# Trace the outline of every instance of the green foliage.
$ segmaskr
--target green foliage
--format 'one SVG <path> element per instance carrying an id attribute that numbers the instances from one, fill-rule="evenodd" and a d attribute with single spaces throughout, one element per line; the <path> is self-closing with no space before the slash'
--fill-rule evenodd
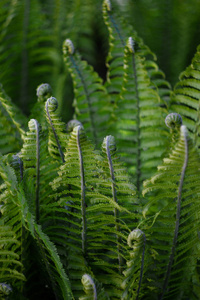
<path id="1" fill-rule="evenodd" d="M 199 185 L 200 179 L 199 134 L 200 64 L 198 47 L 191 64 L 182 74 L 173 91 L 155 61 L 156 57 L 132 28 L 119 14 L 118 5 L 108 0 L 103 1 L 103 13 L 95 20 L 94 13 L 100 2 L 87 1 L 88 8 L 79 1 L 50 1 L 48 6 L 37 1 L 11 2 L 4 0 L 1 5 L 0 24 L 3 29 L 0 35 L 2 46 L 0 50 L 0 62 L 3 71 L 0 78 L 11 96 L 18 80 L 13 74 L 12 63 L 21 71 L 21 84 L 17 87 L 16 98 L 21 92 L 20 103 L 29 102 L 32 87 L 26 84 L 32 77 L 34 88 L 38 86 L 36 94 L 38 100 L 32 108 L 29 122 L 1 88 L 0 95 L 0 131 L 2 139 L 0 150 L 0 299 L 58 299 L 88 299 L 138 300 L 159 299 L 186 299 L 195 300 L 200 298 L 200 244 L 199 240 L 200 210 Z M 108 31 L 107 77 L 104 83 L 94 68 L 79 55 L 79 49 L 84 58 L 94 62 L 94 44 L 92 24 L 98 28 L 96 21 L 101 25 L 98 34 Z M 71 75 L 74 88 L 74 119 L 65 124 L 59 113 L 66 104 L 61 99 L 65 93 L 66 73 L 64 64 Z M 16 50 L 10 60 L 2 54 L 13 44 Z M 11 33 L 16 21 L 16 30 L 22 26 L 19 36 Z M 44 14 L 37 22 L 33 17 L 43 10 Z M 63 59 L 59 50 L 63 42 Z M 49 80 L 53 87 L 46 83 L 38 84 Z M 81 19 L 85 21 L 80 29 Z M 67 29 L 64 25 L 67 16 Z M 132 5 L 127 2 L 126 8 Z M 144 4 L 142 0 L 138 8 Z"/>

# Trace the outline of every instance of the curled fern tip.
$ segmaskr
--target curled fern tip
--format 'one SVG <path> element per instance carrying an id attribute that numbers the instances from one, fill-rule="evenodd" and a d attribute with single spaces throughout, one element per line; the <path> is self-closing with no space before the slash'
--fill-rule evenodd
<path id="1" fill-rule="evenodd" d="M 66 128 L 68 133 L 73 131 L 73 129 L 77 126 L 82 126 L 83 127 L 82 123 L 80 121 L 76 120 L 71 120 L 67 123 Z"/>
<path id="2" fill-rule="evenodd" d="M 140 248 L 143 244 L 144 243 L 144 239 L 145 235 L 144 235 L 143 231 L 142 231 L 138 228 L 135 229 L 130 233 L 128 237 L 127 242 L 129 246 L 129 247 L 134 248 Z"/>
<path id="3" fill-rule="evenodd" d="M 52 90 L 51 86 L 47 83 L 43 83 L 45 84 L 42 84 L 37 87 L 36 94 L 38 98 L 38 101 L 46 100 L 48 98 L 52 95 Z"/>
<path id="4" fill-rule="evenodd" d="M 128 48 L 131 53 L 134 53 L 134 41 L 132 37 L 129 37 L 127 42 L 127 46 Z"/>
<path id="5" fill-rule="evenodd" d="M 57 110 L 56 109 L 58 108 L 58 102 L 56 98 L 55 97 L 51 97 L 47 99 L 47 103 L 46 104 L 48 107 L 49 111 L 53 112 Z"/>
<path id="6" fill-rule="evenodd" d="M 28 127 L 30 131 L 34 131 L 38 129 L 39 125 L 37 121 L 38 120 L 32 119 L 28 122 Z"/>
<path id="7" fill-rule="evenodd" d="M 104 5 L 107 10 L 107 11 L 111 11 L 112 9 L 111 2 L 109 0 L 105 0 L 104 3 Z"/>
<path id="8" fill-rule="evenodd" d="M 182 117 L 177 113 L 173 113 L 169 114 L 166 118 L 165 121 L 166 126 L 173 129 L 177 128 L 181 128 L 180 127 L 182 124 Z"/>
<path id="9" fill-rule="evenodd" d="M 63 50 L 64 54 L 66 54 L 73 55 L 75 50 L 74 46 L 71 40 L 70 39 L 66 39 L 64 42 L 63 46 Z"/>
<path id="10" fill-rule="evenodd" d="M 110 136 L 106 136 L 103 141 L 102 148 L 106 150 L 107 146 L 108 146 L 111 153 L 116 151 L 116 145 L 115 138 L 113 136 L 109 135 Z"/>

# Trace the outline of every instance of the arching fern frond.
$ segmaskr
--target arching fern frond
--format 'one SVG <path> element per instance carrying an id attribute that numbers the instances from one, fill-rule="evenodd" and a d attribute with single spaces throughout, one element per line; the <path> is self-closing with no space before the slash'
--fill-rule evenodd
<path id="1" fill-rule="evenodd" d="M 74 86 L 75 98 L 74 102 L 75 112 L 75 116 L 83 125 L 88 136 L 94 141 L 95 145 L 98 145 L 101 140 L 103 136 L 105 136 L 109 126 L 110 112 L 111 114 L 112 109 L 109 105 L 109 101 L 107 92 L 105 88 L 102 83 L 102 79 L 98 75 L 85 61 L 81 61 L 79 54 L 75 53 L 75 50 L 71 40 L 67 39 L 64 43 L 63 48 L 64 55 L 64 59 L 72 77 Z"/>
<path id="2" fill-rule="evenodd" d="M 143 58 L 140 56 L 140 52 L 135 49 L 133 39 L 130 37 L 125 48 L 124 61 L 124 73 L 123 86 L 121 94 L 121 99 L 118 104 L 118 108 L 116 114 L 119 120 L 117 127 L 116 137 L 118 141 L 119 151 L 128 168 L 129 172 L 132 176 L 135 183 L 139 191 L 143 180 L 155 171 L 158 164 L 162 159 L 165 148 L 167 132 L 163 125 L 164 124 L 163 115 L 165 112 L 160 106 L 160 98 L 156 91 L 153 89 L 146 70 Z"/>
<path id="3" fill-rule="evenodd" d="M 145 251 L 146 237 L 144 233 L 139 229 L 135 229 L 129 234 L 128 239 L 127 241 L 130 248 L 132 248 L 130 252 L 130 259 L 127 263 L 127 269 L 124 271 L 125 279 L 122 285 L 123 286 L 125 290 L 122 296 L 122 299 L 134 299 L 138 300 L 141 295 L 140 291 L 141 289 L 143 275 L 144 271 Z"/>
<path id="4" fill-rule="evenodd" d="M 199 82 L 200 76 L 200 65 L 199 61 L 200 55 L 200 46 L 199 46 L 190 66 L 187 67 L 185 71 L 181 73 L 180 77 L 180 81 L 175 85 L 174 91 L 171 97 L 171 101 L 170 110 L 178 113 L 182 115 L 184 125 L 186 125 L 194 139 L 197 146 L 200 147 L 200 138 L 199 140 L 200 130 L 199 126 L 200 124 L 200 86 Z"/>
<path id="5" fill-rule="evenodd" d="M 0 150 L 2 154 L 19 151 L 21 147 L 23 139 L 25 133 L 23 128 L 25 127 L 26 118 L 22 114 L 18 108 L 14 105 L 6 94 L 2 87 L 0 87 L 0 122 L 1 146 L 1 150 Z"/>
<path id="6" fill-rule="evenodd" d="M 81 279 L 83 274 L 87 272 L 86 256 L 88 256 L 88 237 L 87 212 L 87 208 L 90 199 L 87 195 L 91 188 L 91 180 L 93 172 L 95 169 L 95 162 L 93 150 L 93 146 L 88 142 L 82 127 L 83 126 L 79 125 L 74 127 L 69 140 L 65 155 L 65 163 L 60 168 L 58 172 L 58 177 L 53 181 L 52 186 L 55 191 L 55 196 L 57 199 L 57 207 L 53 209 L 57 209 L 55 229 L 57 227 L 57 232 L 53 233 L 53 228 L 49 227 L 48 231 L 53 240 L 60 241 L 66 246 L 68 246 L 67 261 L 67 268 L 70 280 L 72 284 L 72 289 L 77 297 L 82 295 L 82 290 Z"/>
<path id="7" fill-rule="evenodd" d="M 119 12 L 113 8 L 112 2 L 109 0 L 105 0 L 103 3 L 103 15 L 106 26 L 107 25 L 109 33 L 109 52 L 107 58 L 107 64 L 108 70 L 106 86 L 109 92 L 112 96 L 112 102 L 118 102 L 118 96 L 121 90 L 121 83 L 123 79 L 123 72 L 124 74 L 123 66 L 124 48 L 126 45 L 126 41 L 129 36 L 132 36 L 136 45 L 137 50 L 141 56 L 145 58 L 144 65 L 149 76 L 151 80 L 153 87 L 157 89 L 164 106 L 169 102 L 170 92 L 171 88 L 169 83 L 165 79 L 165 75 L 159 68 L 156 63 L 156 57 L 150 49 L 146 46 L 141 38 L 137 34 L 133 28 L 121 17 L 119 17 Z"/>
<path id="8" fill-rule="evenodd" d="M 68 136 L 65 123 L 62 122 L 56 111 L 58 106 L 58 102 L 56 98 L 52 97 L 46 101 L 45 106 L 46 116 L 49 126 L 49 132 L 48 149 L 51 156 L 58 160 L 58 157 L 61 158 L 62 163 L 64 163 L 64 151 L 66 147 L 68 140 Z"/>
<path id="9" fill-rule="evenodd" d="M 23 287 L 25 279 L 24 273 L 23 258 L 24 245 L 23 236 L 23 226 L 19 209 L 19 206 L 17 205 L 16 192 L 18 182 L 14 171 L 6 161 L 8 160 L 4 157 L 0 157 L 0 174 L 2 179 L 4 183 L 1 187 L 0 203 L 1 205 L 0 209 L 1 211 L 1 245 L 0 249 L 1 271 L 1 282 L 6 282 L 10 284 L 12 288 L 19 292 Z"/>
<path id="10" fill-rule="evenodd" d="M 42 204 L 47 204 L 48 201 L 50 201 L 47 195 L 51 194 L 51 190 L 48 184 L 51 182 L 55 175 L 58 167 L 58 163 L 51 158 L 48 152 L 46 139 L 41 130 L 39 123 L 34 119 L 29 120 L 29 130 L 26 134 L 25 141 L 24 139 L 24 144 L 21 150 L 20 157 L 22 158 L 24 167 L 26 173 L 26 177 L 30 175 L 34 183 L 35 189 L 34 194 L 35 192 L 35 201 L 32 205 L 33 211 L 35 211 L 36 216 L 36 220 L 39 221 L 40 217 L 40 210 L 42 210 Z"/>
<path id="11" fill-rule="evenodd" d="M 159 295 L 159 299 L 179 299 L 183 294 L 192 297 L 194 290 L 193 281 L 197 280 L 193 276 L 197 271 L 197 261 L 199 258 L 199 239 L 198 235 L 199 219 L 199 206 L 200 200 L 198 195 L 199 191 L 200 167 L 200 158 L 192 142 L 188 136 L 186 127 L 182 125 L 180 128 L 180 137 L 169 157 L 163 160 L 163 164 L 158 169 L 158 173 L 149 180 L 145 182 L 143 194 L 146 196 L 146 204 L 143 211 L 147 223 L 145 227 L 145 231 L 150 249 L 149 253 L 154 262 L 149 268 L 147 277 L 151 282 L 152 289 L 155 294 Z M 151 275 L 156 273 L 156 277 Z"/>

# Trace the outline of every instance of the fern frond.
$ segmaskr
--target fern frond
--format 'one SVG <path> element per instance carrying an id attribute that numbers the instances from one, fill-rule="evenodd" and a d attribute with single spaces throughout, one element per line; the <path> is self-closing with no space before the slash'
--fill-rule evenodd
<path id="1" fill-rule="evenodd" d="M 113 6 L 110 0 L 105 0 L 103 3 L 103 15 L 106 26 L 107 25 L 109 33 L 109 52 L 107 58 L 107 65 L 108 69 L 106 86 L 109 92 L 112 96 L 112 101 L 116 103 L 119 99 L 118 97 L 121 90 L 121 84 L 123 77 L 124 72 L 123 67 L 124 48 L 126 45 L 126 41 L 129 36 L 132 36 L 136 45 L 137 50 L 141 56 L 147 58 L 144 62 L 145 67 L 149 77 L 150 77 L 152 83 L 152 87 L 156 88 L 160 96 L 163 105 L 165 105 L 169 102 L 170 92 L 171 88 L 169 83 L 165 79 L 165 75 L 159 68 L 156 63 L 156 57 L 149 48 L 145 45 L 143 41 L 137 34 L 133 29 L 131 25 L 127 24 L 125 20 L 121 17 L 119 17 L 119 13 L 111 6 Z"/>
<path id="2" fill-rule="evenodd" d="M 16 191 L 18 182 L 14 171 L 12 167 L 6 162 L 6 158 L 1 157 L 0 164 L 0 174 L 2 178 L 4 183 L 1 190 L 1 194 L 0 198 L 1 204 L 1 248 L 0 252 L 1 260 L 1 271 L 2 277 L 1 282 L 7 282 L 11 284 L 11 286 L 19 291 L 23 289 L 25 279 L 24 272 L 23 258 L 24 250 L 24 245 L 23 236 L 24 238 L 23 226 L 20 213 L 19 208 L 16 197 Z M 2 279 L 4 275 L 6 278 Z"/>
<path id="3" fill-rule="evenodd" d="M 58 167 L 58 163 L 51 158 L 48 152 L 47 146 L 47 142 L 45 136 L 44 136 L 39 124 L 36 120 L 33 119 L 29 121 L 29 130 L 26 134 L 23 147 L 22 148 L 20 156 L 22 158 L 24 167 L 26 173 L 26 177 L 30 175 L 32 179 L 35 187 L 34 195 L 35 193 L 35 203 L 32 203 L 32 207 L 35 212 L 37 221 L 39 221 L 40 217 L 40 210 L 42 210 L 42 206 L 45 202 L 46 205 L 48 201 L 48 196 L 51 192 L 49 185 L 56 173 Z M 43 211 L 43 212 L 45 215 L 45 211 Z"/>
<path id="4" fill-rule="evenodd" d="M 56 299 L 74 299 L 73 298 L 71 290 L 69 280 L 64 270 L 56 249 L 55 245 L 51 242 L 48 236 L 44 233 L 39 225 L 35 221 L 34 216 L 30 212 L 28 208 L 23 189 L 23 185 L 20 185 L 18 193 L 18 199 L 21 210 L 22 216 L 23 221 L 25 226 L 30 232 L 36 243 L 38 247 L 39 254 L 42 258 L 47 271 L 51 281 L 52 287 L 54 291 Z M 61 297 L 62 294 L 62 298 Z"/>
<path id="5" fill-rule="evenodd" d="M 145 187 L 143 193 L 148 201 L 143 211 L 145 217 L 148 224 L 145 232 L 148 237 L 147 242 L 149 244 L 153 257 L 154 262 L 152 266 L 157 275 L 154 279 L 148 271 L 147 277 L 152 279 L 152 286 L 154 286 L 154 293 L 158 294 L 160 299 L 179 299 L 183 294 L 188 296 L 193 294 L 192 276 L 196 272 L 199 247 L 198 229 L 199 219 L 199 198 L 198 193 L 199 189 L 198 185 L 199 179 L 200 159 L 192 142 L 188 136 L 186 127 L 182 125 L 180 128 L 180 137 L 172 152 L 168 158 L 164 159 L 162 166 L 158 167 L 158 171 L 156 175 L 149 180 L 145 182 Z"/>
<path id="6" fill-rule="evenodd" d="M 24 131 L 23 126 L 24 128 L 26 118 L 22 114 L 18 108 L 14 105 L 4 91 L 2 87 L 0 87 L 0 119 L 1 149 L 1 153 L 4 154 L 12 152 L 16 152 L 20 150 L 25 132 Z"/>
<path id="7" fill-rule="evenodd" d="M 54 233 L 51 228 L 48 229 L 52 239 L 58 240 L 61 232 L 65 239 L 62 238 L 64 246 L 70 246 L 68 250 L 67 257 L 68 262 L 67 266 L 69 277 L 72 283 L 72 289 L 77 297 L 80 296 L 80 292 L 82 289 L 81 282 L 81 278 L 87 270 L 86 260 L 88 245 L 88 236 L 87 221 L 86 217 L 87 213 L 87 205 L 89 204 L 89 200 L 87 193 L 90 189 L 92 173 L 95 169 L 95 162 L 93 150 L 93 147 L 87 140 L 82 126 L 79 125 L 74 127 L 69 140 L 65 155 L 65 163 L 60 168 L 58 173 L 59 175 L 51 185 L 56 192 L 54 196 L 58 198 L 57 203 L 57 207 L 54 208 L 57 213 L 55 228 L 57 228 L 57 232 Z"/>
<path id="8" fill-rule="evenodd" d="M 171 97 L 171 101 L 170 110 L 178 113 L 182 115 L 184 125 L 186 125 L 195 141 L 197 147 L 200 147 L 199 133 L 200 115 L 200 105 L 199 107 L 200 99 L 200 87 L 199 83 L 200 75 L 200 65 L 199 61 L 200 55 L 200 47 L 198 47 L 195 55 L 192 60 L 191 65 L 187 67 L 185 71 L 181 73 L 180 77 L 180 81 L 175 85 L 174 91 Z"/>
<path id="9" fill-rule="evenodd" d="M 67 39 L 64 43 L 63 48 L 64 55 L 64 59 L 72 77 L 74 86 L 75 98 L 74 102 L 75 110 L 75 116 L 83 125 L 88 136 L 94 141 L 95 145 L 98 145 L 102 137 L 105 136 L 108 129 L 109 124 L 110 116 L 112 109 L 109 105 L 109 101 L 107 92 L 105 88 L 102 83 L 102 79 L 98 75 L 85 61 L 81 61 L 79 54 L 75 53 L 74 47 L 71 40 Z"/>
<path id="10" fill-rule="evenodd" d="M 58 116 L 56 111 L 58 106 L 58 101 L 53 97 L 52 97 L 47 100 L 45 104 L 46 116 L 49 126 L 49 144 L 48 149 L 51 156 L 57 159 L 60 155 L 63 164 L 64 162 L 64 156 L 63 152 L 66 147 L 68 139 L 68 137 L 66 129 L 66 125 L 62 122 L 60 117 Z"/>
<path id="11" fill-rule="evenodd" d="M 96 299 L 103 300 L 108 300 L 110 299 L 106 293 L 105 292 L 101 285 L 97 282 L 88 274 L 84 274 L 81 281 L 83 281 L 82 282 L 86 296 L 78 298 L 80 299 L 78 300 L 98 300 Z"/>
<path id="12" fill-rule="evenodd" d="M 118 140 L 119 151 L 128 168 L 129 172 L 132 176 L 135 183 L 139 191 L 143 180 L 155 171 L 158 164 L 162 159 L 165 149 L 167 132 L 163 125 L 164 124 L 163 115 L 165 112 L 160 106 L 160 97 L 153 88 L 148 76 L 144 63 L 144 61 L 139 52 L 135 50 L 132 38 L 130 37 L 125 48 L 124 61 L 124 73 L 123 86 L 121 94 L 121 99 L 118 104 L 118 110 L 116 111 L 119 121 L 117 125 L 117 131 L 116 136 Z M 152 138 L 156 136 L 156 140 Z"/>
<path id="13" fill-rule="evenodd" d="M 130 261 L 127 262 L 127 270 L 123 271 L 126 278 L 123 283 L 122 286 L 123 286 L 125 290 L 122 296 L 122 299 L 139 299 L 140 292 L 144 270 L 144 263 L 145 251 L 146 237 L 144 233 L 139 229 L 134 229 L 129 235 L 127 240 L 129 247 L 133 249 L 130 253 Z"/>

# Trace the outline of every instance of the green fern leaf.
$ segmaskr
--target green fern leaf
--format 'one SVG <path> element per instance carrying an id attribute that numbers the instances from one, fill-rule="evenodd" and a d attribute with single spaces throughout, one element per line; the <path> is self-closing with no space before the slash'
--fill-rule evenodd
<path id="1" fill-rule="evenodd" d="M 109 105 L 109 101 L 107 92 L 105 88 L 102 83 L 102 79 L 98 75 L 85 61 L 81 61 L 80 56 L 75 52 L 74 47 L 71 41 L 67 39 L 64 43 L 63 49 L 65 62 L 72 76 L 74 86 L 75 98 L 74 102 L 75 110 L 75 119 L 77 118 L 83 125 L 88 136 L 93 140 L 96 145 L 98 145 L 102 137 L 106 135 L 109 125 L 110 116 L 112 109 Z"/>
<path id="2" fill-rule="evenodd" d="M 0 121 L 1 147 L 1 153 L 4 154 L 19 151 L 21 147 L 23 139 L 25 133 L 23 129 L 25 122 L 25 118 L 21 113 L 19 109 L 13 104 L 2 88 L 1 86 L 0 89 L 0 117 L 1 123 Z"/>
<path id="3" fill-rule="evenodd" d="M 59 118 L 56 111 L 58 106 L 58 101 L 53 97 L 52 97 L 47 100 L 45 104 L 46 116 L 49 126 L 49 144 L 48 148 L 50 155 L 56 159 L 61 158 L 62 163 L 64 163 L 64 156 L 63 152 L 66 147 L 68 141 L 68 137 L 65 123 L 62 122 L 60 116 Z"/>
<path id="4" fill-rule="evenodd" d="M 148 201 L 145 206 L 143 212 L 148 224 L 146 228 L 147 243 L 150 247 L 150 251 L 153 255 L 154 262 L 152 265 L 156 278 L 151 275 L 152 270 L 148 273 L 147 277 L 151 281 L 151 285 L 154 286 L 154 294 L 157 293 L 160 299 L 179 299 L 183 294 L 190 296 L 193 294 L 193 275 L 196 271 L 197 265 L 197 259 L 199 259 L 199 239 L 198 235 L 199 213 L 199 199 L 198 195 L 199 167 L 200 162 L 198 154 L 192 142 L 188 136 L 186 127 L 182 125 L 180 129 L 180 138 L 169 157 L 165 159 L 162 166 L 158 167 L 158 171 L 156 175 L 144 183 L 145 187 L 143 193 Z"/>
<path id="5" fill-rule="evenodd" d="M 181 73 L 180 77 L 180 81 L 175 85 L 174 91 L 171 97 L 171 101 L 170 110 L 175 112 L 180 113 L 183 119 L 183 123 L 186 125 L 195 141 L 195 142 L 198 147 L 200 146 L 199 135 L 200 114 L 199 111 L 200 89 L 199 81 L 200 77 L 200 65 L 199 61 L 200 53 L 200 47 L 198 47 L 195 55 L 189 67 L 187 67 L 185 71 Z"/>
<path id="6" fill-rule="evenodd" d="M 167 132 L 166 131 L 162 124 L 164 124 L 163 115 L 166 112 L 161 109 L 159 96 L 154 89 L 153 89 L 145 68 L 143 60 L 138 51 L 135 51 L 132 38 L 129 38 L 127 45 L 125 48 L 124 65 L 124 75 L 123 86 L 121 94 L 121 99 L 118 105 L 118 109 L 116 113 L 119 119 L 116 136 L 118 140 L 119 151 L 129 170 L 139 191 L 143 180 L 155 171 L 158 164 L 163 156 L 165 149 Z M 152 138 L 156 136 L 156 140 Z"/>
<path id="7" fill-rule="evenodd" d="M 127 262 L 127 268 L 124 272 L 124 274 L 126 278 L 123 283 L 122 286 L 123 286 L 125 290 L 122 296 L 122 299 L 139 299 L 140 295 L 141 295 L 140 291 L 141 289 L 142 279 L 144 271 L 145 250 L 146 238 L 144 233 L 139 229 L 135 229 L 129 234 L 128 241 L 128 245 L 133 249 L 130 253 L 130 258 L 131 260 Z"/>
<path id="8" fill-rule="evenodd" d="M 112 7 L 113 6 L 110 0 L 105 0 L 103 3 L 103 15 L 106 26 L 107 25 L 109 33 L 109 52 L 107 58 L 107 64 L 108 70 L 106 86 L 109 92 L 112 96 L 112 101 L 117 103 L 119 99 L 118 97 L 121 90 L 121 84 L 123 77 L 124 72 L 123 67 L 124 48 L 126 45 L 126 41 L 129 36 L 132 36 L 136 45 L 141 56 L 145 57 L 144 65 L 147 71 L 152 83 L 152 87 L 156 88 L 160 96 L 163 105 L 165 105 L 169 102 L 170 92 L 171 88 L 169 83 L 165 79 L 164 73 L 159 69 L 156 63 L 156 57 L 148 47 L 144 44 L 142 40 L 133 29 L 131 25 L 127 24 L 125 20 L 121 17 L 119 17 L 119 12 Z"/>

